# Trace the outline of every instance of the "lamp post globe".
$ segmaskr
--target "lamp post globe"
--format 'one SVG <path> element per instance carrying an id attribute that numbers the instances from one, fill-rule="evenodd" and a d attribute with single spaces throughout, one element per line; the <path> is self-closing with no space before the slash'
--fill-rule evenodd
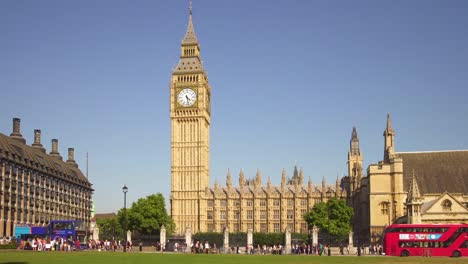
<path id="1" fill-rule="evenodd" d="M 125 184 L 122 189 L 122 190 L 124 194 L 124 213 L 123 230 L 123 235 L 124 239 L 123 248 L 123 252 L 126 252 L 127 246 L 126 227 L 126 222 L 127 218 L 126 213 L 126 193 L 128 192 L 128 188 Z"/>

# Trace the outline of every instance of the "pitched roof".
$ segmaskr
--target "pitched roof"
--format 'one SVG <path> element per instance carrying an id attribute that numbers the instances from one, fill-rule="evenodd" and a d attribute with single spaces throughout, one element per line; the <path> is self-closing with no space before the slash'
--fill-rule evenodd
<path id="1" fill-rule="evenodd" d="M 421 194 L 432 193 L 442 193 L 446 191 L 452 193 L 468 193 L 468 150 L 460 150 L 458 151 L 443 151 L 421 152 L 402 152 L 396 153 L 396 156 L 403 159 L 403 179 L 404 190 L 408 192 L 411 183 L 413 169 L 418 179 L 419 190 Z"/>
<path id="2" fill-rule="evenodd" d="M 44 173 L 53 175 L 59 178 L 73 182 L 83 187 L 91 189 L 91 184 L 81 171 L 81 170 L 74 166 L 74 164 L 65 162 L 57 157 L 49 155 L 37 148 L 27 145 L 4 134 L 0 133 L 0 157 L 4 158 L 4 159 L 13 161 L 20 164 L 37 169 L 39 171 L 44 171 Z"/>

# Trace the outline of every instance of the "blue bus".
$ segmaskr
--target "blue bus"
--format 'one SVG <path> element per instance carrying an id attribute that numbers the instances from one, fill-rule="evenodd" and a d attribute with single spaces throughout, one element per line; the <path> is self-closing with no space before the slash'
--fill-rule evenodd
<path id="1" fill-rule="evenodd" d="M 53 240 L 57 237 L 60 237 L 65 240 L 70 240 L 75 241 L 77 240 L 84 241 L 86 237 L 86 227 L 85 222 L 81 221 L 71 220 L 50 220 L 50 239 Z"/>

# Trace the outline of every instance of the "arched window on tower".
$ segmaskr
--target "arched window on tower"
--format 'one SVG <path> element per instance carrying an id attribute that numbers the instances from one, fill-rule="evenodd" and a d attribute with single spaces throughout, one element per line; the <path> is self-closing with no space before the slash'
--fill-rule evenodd
<path id="1" fill-rule="evenodd" d="M 445 211 L 451 211 L 452 207 L 452 202 L 449 200 L 447 199 L 443 201 L 442 204 L 442 209 Z"/>

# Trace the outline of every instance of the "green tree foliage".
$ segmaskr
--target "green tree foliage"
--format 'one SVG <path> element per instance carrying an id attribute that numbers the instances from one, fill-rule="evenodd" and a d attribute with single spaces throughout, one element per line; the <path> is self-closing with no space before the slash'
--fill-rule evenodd
<path id="1" fill-rule="evenodd" d="M 331 199 L 326 203 L 320 203 L 316 204 L 311 210 L 304 215 L 304 219 L 308 224 L 309 228 L 311 229 L 315 226 L 334 236 L 340 237 L 344 237 L 348 234 L 351 229 L 351 221 L 354 213 L 353 208 L 347 206 L 344 200 Z"/>
<path id="2" fill-rule="evenodd" d="M 164 225 L 166 229 L 167 235 L 169 235 L 173 232 L 175 225 L 171 217 L 167 213 L 165 206 L 165 201 L 163 196 L 160 192 L 156 194 L 150 195 L 145 198 L 141 198 L 132 204 L 131 208 L 127 208 L 126 213 L 126 225 L 128 230 L 136 231 L 144 235 L 151 235 L 159 233 L 162 226 Z M 120 209 L 118 215 L 119 222 L 123 227 L 124 221 L 124 209 Z"/>
<path id="3" fill-rule="evenodd" d="M 116 239 L 122 239 L 122 227 L 119 222 L 116 215 L 115 217 L 107 218 L 100 218 L 96 220 L 100 233 L 100 238 L 103 239 L 111 240 Z"/>

